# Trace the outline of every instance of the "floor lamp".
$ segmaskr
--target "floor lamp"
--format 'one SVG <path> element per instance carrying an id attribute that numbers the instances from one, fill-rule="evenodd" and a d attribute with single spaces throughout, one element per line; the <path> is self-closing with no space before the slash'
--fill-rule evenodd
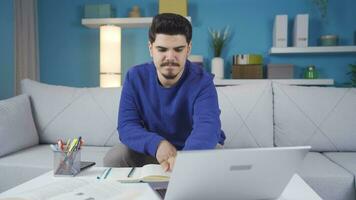
<path id="1" fill-rule="evenodd" d="M 100 87 L 121 87 L 121 28 L 117 26 L 113 25 L 104 25 L 100 27 Z"/>

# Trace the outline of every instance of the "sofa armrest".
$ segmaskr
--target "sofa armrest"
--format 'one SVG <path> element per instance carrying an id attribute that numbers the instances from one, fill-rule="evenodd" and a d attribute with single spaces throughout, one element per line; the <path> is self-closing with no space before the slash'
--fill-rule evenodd
<path id="1" fill-rule="evenodd" d="M 0 157 L 38 144 L 39 142 L 39 137 L 37 133 L 33 119 L 29 97 L 26 95 L 21 95 L 15 97 L 0 101 L 0 136 L 1 140 L 0 151 Z"/>

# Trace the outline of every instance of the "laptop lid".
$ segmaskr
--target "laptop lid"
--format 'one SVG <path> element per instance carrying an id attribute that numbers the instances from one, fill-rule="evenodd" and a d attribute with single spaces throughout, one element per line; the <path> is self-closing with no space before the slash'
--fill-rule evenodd
<path id="1" fill-rule="evenodd" d="M 166 200 L 197 199 L 239 199 L 248 200 L 277 199 L 281 194 L 301 163 L 310 148 L 308 145 L 304 147 L 282 147 L 268 148 L 236 149 L 204 150 L 186 151 L 182 151 L 178 153 L 173 171 L 170 179 L 165 197 Z"/>

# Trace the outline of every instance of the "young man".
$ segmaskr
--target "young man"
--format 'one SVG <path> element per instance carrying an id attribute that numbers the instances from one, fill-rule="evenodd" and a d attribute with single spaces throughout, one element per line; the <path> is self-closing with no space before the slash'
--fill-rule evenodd
<path id="1" fill-rule="evenodd" d="M 178 150 L 213 149 L 218 143 L 223 144 L 225 136 L 222 131 L 219 117 L 220 113 L 216 91 L 213 81 L 213 76 L 187 60 L 191 50 L 192 27 L 189 21 L 180 15 L 166 13 L 155 16 L 149 31 L 149 52 L 154 61 L 133 67 L 127 73 L 121 95 L 119 110 L 118 129 L 121 142 L 129 147 L 117 146 L 111 151 L 119 152 L 121 159 L 116 166 L 141 166 L 148 163 L 159 163 L 165 171 L 173 169 L 176 154 Z M 108 163 L 120 156 L 113 156 L 109 154 L 104 160 L 104 165 L 116 165 Z"/>

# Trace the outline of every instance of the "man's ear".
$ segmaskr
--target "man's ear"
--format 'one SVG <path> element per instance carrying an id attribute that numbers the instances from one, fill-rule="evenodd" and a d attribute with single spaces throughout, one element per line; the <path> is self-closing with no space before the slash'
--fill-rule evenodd
<path id="1" fill-rule="evenodd" d="M 151 57 L 153 57 L 152 52 L 153 46 L 151 42 L 149 40 L 148 45 L 148 47 L 150 54 Z"/>
<path id="2" fill-rule="evenodd" d="M 191 52 L 192 47 L 192 43 L 191 41 L 188 45 L 187 50 L 187 56 L 189 56 Z"/>

